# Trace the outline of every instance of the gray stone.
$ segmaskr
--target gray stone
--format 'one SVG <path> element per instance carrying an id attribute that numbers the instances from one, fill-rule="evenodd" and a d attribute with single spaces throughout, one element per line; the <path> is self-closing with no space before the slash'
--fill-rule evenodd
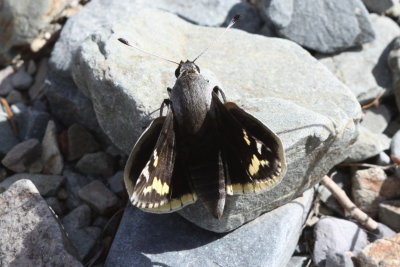
<path id="1" fill-rule="evenodd" d="M 0 70 L 0 96 L 5 96 L 13 89 L 11 81 L 12 74 L 14 73 L 14 68 L 13 70 L 12 66 L 8 66 L 3 69 Z"/>
<path id="2" fill-rule="evenodd" d="M 380 221 L 388 226 L 397 232 L 400 232 L 400 200 L 394 200 L 392 201 L 386 201 L 379 204 L 379 217 Z"/>
<path id="3" fill-rule="evenodd" d="M 400 179 L 393 177 L 387 177 L 386 173 L 380 168 L 371 168 L 369 169 L 356 171 L 352 179 L 352 195 L 354 203 L 362 210 L 370 216 L 375 218 L 378 214 L 378 206 L 382 201 L 398 197 L 400 197 Z"/>
<path id="4" fill-rule="evenodd" d="M 49 59 L 47 58 L 43 58 L 40 62 L 35 76 L 35 80 L 33 84 L 29 90 L 29 95 L 31 99 L 35 99 L 40 97 L 44 94 L 45 82 L 46 77 L 48 73 L 48 68 L 49 70 L 48 63 Z"/>
<path id="5" fill-rule="evenodd" d="M 100 149 L 100 145 L 96 141 L 91 133 L 87 131 L 84 127 L 78 124 L 74 124 L 68 128 L 68 157 L 67 155 L 68 160 L 73 160 L 80 159 L 84 154 L 96 152 Z"/>
<path id="6" fill-rule="evenodd" d="M 16 104 L 11 106 L 12 109 L 16 117 L 19 128 L 20 139 L 25 140 L 30 138 L 34 138 L 40 140 L 42 140 L 45 133 L 48 122 L 51 116 L 46 112 L 34 109 L 33 107 L 27 107 L 22 104 Z"/>
<path id="7" fill-rule="evenodd" d="M 68 193 L 69 196 L 66 202 L 66 204 L 67 208 L 71 210 L 77 207 L 81 204 L 81 202 L 79 198 L 79 190 L 84 186 L 90 183 L 93 179 L 74 172 L 68 169 L 67 169 L 63 171 L 63 176 L 66 177 L 66 188 L 69 194 Z"/>
<path id="8" fill-rule="evenodd" d="M 390 150 L 391 154 L 399 158 L 400 158 L 400 131 L 399 129 L 393 137 L 392 137 L 390 146 Z"/>
<path id="9" fill-rule="evenodd" d="M 100 228 L 91 226 L 84 228 L 75 230 L 69 233 L 68 236 L 72 244 L 76 249 L 78 251 L 79 257 L 82 261 L 87 256 L 96 243 L 97 240 L 100 236 L 102 232 Z"/>
<path id="10" fill-rule="evenodd" d="M 369 236 L 370 241 L 373 242 L 378 239 L 379 239 L 392 236 L 396 234 L 394 231 L 384 224 L 378 222 L 378 226 L 376 231 L 375 232 L 371 232 Z"/>
<path id="11" fill-rule="evenodd" d="M 250 33 L 258 33 L 261 29 L 264 23 L 260 15 L 259 10 L 255 6 L 250 4 L 246 2 L 242 2 L 234 5 L 230 10 L 227 16 L 225 21 L 222 26 L 228 26 L 230 22 L 235 15 L 240 14 L 240 20 L 234 24 L 233 28 L 240 29 L 246 31 Z"/>
<path id="12" fill-rule="evenodd" d="M 37 69 L 36 64 L 34 60 L 29 60 L 26 66 L 26 72 L 30 74 L 30 75 L 34 75 L 36 73 Z"/>
<path id="13" fill-rule="evenodd" d="M 348 150 L 350 151 L 349 155 L 346 161 L 349 162 L 359 162 L 377 155 L 383 151 L 388 149 L 390 146 L 391 139 L 384 134 L 379 133 L 375 133 L 364 127 L 360 125 L 359 130 L 359 135 L 357 138 L 355 143 L 350 146 Z"/>
<path id="14" fill-rule="evenodd" d="M 383 13 L 391 8 L 397 3 L 399 3 L 399 1 L 397 0 L 362 0 L 367 8 L 372 12 L 379 13 L 377 14 Z"/>
<path id="15" fill-rule="evenodd" d="M 42 146 L 41 160 L 43 165 L 43 173 L 48 174 L 53 174 L 58 175 L 62 173 L 63 168 L 64 164 L 63 162 L 63 158 L 60 151 L 58 147 L 57 136 L 57 130 L 54 121 L 50 120 L 47 126 L 45 134 L 43 139 Z"/>
<path id="16" fill-rule="evenodd" d="M 329 251 L 326 258 L 326 262 L 325 267 L 354 267 L 354 264 L 350 256 L 343 252 L 339 252 Z"/>
<path id="17" fill-rule="evenodd" d="M 307 266 L 307 263 L 311 260 L 307 257 L 303 256 L 292 256 L 290 260 L 286 266 L 287 267 L 302 267 Z"/>
<path id="18" fill-rule="evenodd" d="M 1 135 L 0 142 L 0 158 L 1 158 L 5 155 L 14 147 L 19 143 L 16 133 L 13 132 L 10 121 L 9 120 L 7 114 L 3 108 L 3 107 L 0 103 L 0 137 Z"/>
<path id="19" fill-rule="evenodd" d="M 92 153 L 84 155 L 76 164 L 76 169 L 81 172 L 85 174 L 94 175 L 101 175 L 107 177 L 113 174 L 116 162 L 114 158 L 108 154 L 104 152 L 100 151 L 101 152 Z"/>
<path id="20" fill-rule="evenodd" d="M 82 266 L 80 262 L 74 257 L 76 253 L 65 236 L 59 224 L 53 215 L 44 199 L 40 196 L 38 191 L 30 181 L 26 180 L 20 180 L 12 185 L 8 190 L 0 195 L 0 244 L 1 266 L 72 266 L 70 267 Z"/>
<path id="21" fill-rule="evenodd" d="M 33 79 L 30 74 L 22 70 L 20 70 L 16 72 L 11 76 L 11 80 L 13 87 L 14 88 L 20 90 L 25 90 L 29 88 L 33 81 Z"/>
<path id="22" fill-rule="evenodd" d="M 361 103 L 367 103 L 383 93 L 386 95 L 391 93 L 392 89 L 392 77 L 387 62 L 388 55 L 391 47 L 390 45 L 394 38 L 400 35 L 400 28 L 394 21 L 386 17 L 371 14 L 369 17 L 376 35 L 375 40 L 370 43 L 363 45 L 361 50 L 357 49 L 350 50 L 333 56 L 316 55 L 320 62 L 327 66 L 337 77 L 351 89 Z"/>
<path id="23" fill-rule="evenodd" d="M 18 49 L 13 49 L 14 47 L 29 46 L 34 39 L 49 28 L 51 23 L 58 19 L 68 4 L 72 2 L 71 0 L 62 0 L 57 2 L 46 0 L 42 0 L 30 2 L 24 2 L 9 0 L 4 0 L 0 10 L 0 26 L 0 65 L 5 65 L 10 62 L 12 58 L 16 56 Z"/>
<path id="24" fill-rule="evenodd" d="M 22 95 L 19 91 L 15 90 L 13 90 L 7 95 L 6 99 L 7 101 L 10 105 L 22 102 L 24 102 L 24 99 Z"/>
<path id="25" fill-rule="evenodd" d="M 20 143 L 12 148 L 6 155 L 1 162 L 5 167 L 15 172 L 22 172 L 27 171 L 36 158 L 40 157 L 40 146 L 38 140 L 34 139 L 30 139 Z"/>
<path id="26" fill-rule="evenodd" d="M 0 191 L 8 188 L 14 183 L 19 180 L 26 179 L 31 181 L 35 185 L 42 196 L 46 197 L 51 196 L 55 196 L 58 190 L 65 180 L 63 176 L 54 175 L 32 174 L 24 173 L 16 174 L 9 177 L 0 183 Z"/>
<path id="27" fill-rule="evenodd" d="M 386 153 L 384 152 L 380 152 L 382 153 L 379 153 L 375 160 L 375 163 L 378 165 L 385 166 L 391 164 L 391 160 L 390 156 Z M 393 139 L 392 140 L 393 142 Z"/>
<path id="28" fill-rule="evenodd" d="M 88 205 L 81 205 L 76 208 L 64 216 L 61 220 L 61 222 L 67 234 L 71 233 L 76 230 L 79 229 L 89 226 L 91 221 L 91 211 Z"/>
<path id="29" fill-rule="evenodd" d="M 97 216 L 94 220 L 92 224 L 92 226 L 101 227 L 99 228 L 104 228 L 104 226 L 108 223 L 109 219 L 107 217 L 101 216 Z"/>
<path id="30" fill-rule="evenodd" d="M 340 51 L 366 43 L 371 42 L 374 38 L 374 32 L 368 17 L 368 12 L 360 0 L 343 0 L 330 2 L 307 0 L 300 1 L 286 0 L 263 0 L 261 6 L 261 10 L 266 20 L 266 22 L 273 25 L 278 36 L 291 40 L 307 48 L 323 53 L 332 53 Z"/>
<path id="31" fill-rule="evenodd" d="M 0 182 L 2 182 L 7 176 L 7 170 L 1 166 L 0 167 Z"/>
<path id="32" fill-rule="evenodd" d="M 362 126 L 368 129 L 374 133 L 383 133 L 385 129 L 386 129 L 394 114 L 392 112 L 386 105 L 382 104 L 379 105 L 375 107 L 368 108 L 365 112 L 365 114 L 361 123 Z"/>
<path id="33" fill-rule="evenodd" d="M 333 252 L 338 253 L 343 253 L 347 251 L 357 252 L 364 248 L 369 243 L 368 241 L 366 232 L 356 224 L 350 221 L 327 216 L 321 218 L 316 225 L 314 230 L 315 241 L 313 255 L 313 261 L 315 264 L 323 266 L 323 262 L 327 259 L 327 255 Z"/>
<path id="34" fill-rule="evenodd" d="M 79 191 L 79 196 L 81 199 L 83 201 L 93 208 L 96 212 L 102 215 L 108 214 L 113 211 L 117 207 L 119 199 L 116 195 L 105 186 L 102 182 L 96 180 L 83 187 Z"/>
<path id="35" fill-rule="evenodd" d="M 148 266 L 155 263 L 163 266 L 285 266 L 289 262 L 297 243 L 313 199 L 313 190 L 310 189 L 301 197 L 270 212 L 264 214 L 256 219 L 229 233 L 223 235 L 206 231 L 193 225 L 174 213 L 170 214 L 149 214 L 131 206 L 126 209 L 105 264 L 106 267 L 115 266 Z"/>
<path id="36" fill-rule="evenodd" d="M 122 171 L 120 171 L 118 172 L 109 178 L 107 179 L 109 187 L 110 187 L 111 191 L 120 196 L 122 196 L 127 193 L 126 192 L 124 181 L 124 176 L 123 178 L 124 172 Z"/>
<path id="37" fill-rule="evenodd" d="M 344 217 L 345 214 L 342 207 L 337 201 L 335 197 L 332 194 L 325 186 L 321 184 L 318 188 L 318 194 L 320 201 L 321 201 L 331 210 L 335 212 L 335 213 Z M 342 189 L 348 194 L 351 193 L 349 189 L 351 185 L 351 177 L 348 173 L 341 171 L 337 171 L 331 175 L 332 180 Z"/>
<path id="38" fill-rule="evenodd" d="M 46 201 L 49 206 L 54 212 L 56 215 L 61 216 L 63 215 L 63 208 L 59 200 L 55 197 L 49 197 L 45 199 L 47 200 Z"/>
<path id="39" fill-rule="evenodd" d="M 360 118 L 360 108 L 353 94 L 328 71 L 303 49 L 289 41 L 249 34 L 232 28 L 219 43 L 199 60 L 200 69 L 208 77 L 212 77 L 208 67 L 214 70 L 229 100 L 233 101 L 259 119 L 280 136 L 286 151 L 288 171 L 285 177 L 274 189 L 255 196 L 249 195 L 228 197 L 226 207 L 228 211 L 219 221 L 214 219 L 200 202 L 185 208 L 181 213 L 187 219 L 214 231 L 230 231 L 244 223 L 295 198 L 318 181 L 327 171 L 347 157 L 348 153 L 347 148 L 354 140 L 357 134 L 356 126 Z M 196 27 L 171 14 L 156 10 L 146 10 L 121 24 L 115 25 L 112 30 L 107 28 L 84 41 L 74 60 L 73 68 L 74 78 L 80 89 L 92 99 L 98 121 L 105 132 L 118 148 L 128 153 L 150 118 L 149 114 L 158 115 L 152 111 L 159 108 L 161 102 L 167 95 L 166 87 L 174 85 L 174 68 L 168 63 L 149 57 L 143 60 L 143 54 L 127 48 L 117 41 L 118 37 L 123 36 L 129 40 L 135 40 L 140 47 L 154 47 L 157 53 L 177 60 L 181 59 L 192 58 L 224 30 Z M 156 20 L 160 23 L 158 28 L 151 27 L 147 22 Z M 246 60 L 238 61 L 238 55 L 242 55 Z M 241 50 L 235 52 L 232 43 Z M 171 50 L 169 42 L 173 43 L 175 49 Z M 231 62 L 228 69 L 225 62 Z M 242 54 L 245 46 L 246 54 Z M 267 67 L 268 71 L 261 71 Z"/>

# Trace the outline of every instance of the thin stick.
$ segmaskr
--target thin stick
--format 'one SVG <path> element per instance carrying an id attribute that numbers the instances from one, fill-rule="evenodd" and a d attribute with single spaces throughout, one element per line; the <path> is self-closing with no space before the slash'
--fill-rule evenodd
<path id="1" fill-rule="evenodd" d="M 364 163 L 342 163 L 337 165 L 337 166 L 344 167 L 360 167 L 377 168 L 381 168 L 382 170 L 386 170 L 397 167 L 399 164 L 396 163 L 384 166 L 372 164 Z"/>
<path id="2" fill-rule="evenodd" d="M 383 92 L 381 92 L 374 100 L 367 104 L 362 106 L 362 109 L 367 109 L 373 106 L 378 106 L 379 104 L 380 99 L 383 95 Z"/>
<path id="3" fill-rule="evenodd" d="M 18 136 L 18 126 L 17 128 L 16 120 L 14 114 L 7 101 L 5 98 L 0 97 L 0 101 L 4 108 L 6 112 L 8 118 L 11 125 L 11 127 L 15 135 Z"/>
<path id="4" fill-rule="evenodd" d="M 370 217 L 360 209 L 353 203 L 342 189 L 329 177 L 325 175 L 321 182 L 332 194 L 340 204 L 343 208 L 345 210 L 356 220 L 368 230 L 371 231 L 375 231 L 378 227 L 378 223 Z"/>

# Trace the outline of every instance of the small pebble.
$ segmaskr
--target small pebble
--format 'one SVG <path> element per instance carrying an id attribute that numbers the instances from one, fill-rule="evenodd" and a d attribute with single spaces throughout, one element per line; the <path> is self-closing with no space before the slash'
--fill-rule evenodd
<path id="1" fill-rule="evenodd" d="M 26 90 L 29 88 L 33 81 L 33 79 L 30 74 L 22 70 L 20 70 L 18 71 L 12 75 L 11 81 L 14 88 L 20 90 Z"/>

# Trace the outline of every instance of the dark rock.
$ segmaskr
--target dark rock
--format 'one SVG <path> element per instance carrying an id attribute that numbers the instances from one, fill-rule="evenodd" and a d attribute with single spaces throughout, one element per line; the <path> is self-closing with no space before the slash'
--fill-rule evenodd
<path id="1" fill-rule="evenodd" d="M 12 90 L 8 95 L 6 98 L 7 101 L 10 105 L 18 103 L 24 102 L 24 99 L 22 95 L 19 91 L 15 90 Z"/>
<path id="2" fill-rule="evenodd" d="M 68 192 L 69 197 L 66 201 L 66 205 L 69 210 L 71 210 L 77 207 L 81 204 L 81 202 L 79 198 L 79 190 L 86 185 L 93 181 L 93 178 L 84 176 L 80 174 L 74 172 L 68 169 L 67 169 L 63 171 L 63 176 L 65 176 L 67 181 L 66 182 L 66 188 Z"/>
<path id="3" fill-rule="evenodd" d="M 84 155 L 76 164 L 76 169 L 82 173 L 90 175 L 101 175 L 105 177 L 111 176 L 114 172 L 116 162 L 114 158 L 106 153 L 101 151 L 99 152 Z"/>
<path id="4" fill-rule="evenodd" d="M 372 12 L 379 13 L 377 14 L 383 13 L 391 8 L 397 3 L 398 3 L 398 0 L 362 0 L 367 8 Z"/>
<path id="5" fill-rule="evenodd" d="M 0 70 L 0 96 L 5 96 L 14 89 L 13 88 L 11 80 L 12 74 L 14 73 L 14 69 L 10 66 Z"/>
<path id="6" fill-rule="evenodd" d="M 68 238 L 69 238 L 72 244 L 76 249 L 79 255 L 79 258 L 82 260 L 87 256 L 96 243 L 97 239 L 100 237 L 101 233 L 101 229 L 97 227 L 90 226 L 80 229 L 74 230 L 68 234 Z"/>
<path id="7" fill-rule="evenodd" d="M 394 200 L 392 201 L 386 201 L 379 204 L 379 217 L 380 221 L 388 226 L 397 232 L 400 232 L 400 200 Z"/>
<path id="8" fill-rule="evenodd" d="M 377 231 L 371 232 L 369 234 L 369 240 L 372 242 L 376 241 L 378 239 L 384 238 L 392 236 L 396 234 L 394 231 L 384 224 L 378 222 L 378 226 L 376 230 Z"/>
<path id="9" fill-rule="evenodd" d="M 6 155 L 1 162 L 5 167 L 17 173 L 27 171 L 36 158 L 40 157 L 40 151 L 41 153 L 40 146 L 38 140 L 34 139 L 29 139 L 13 147 Z"/>
<path id="10" fill-rule="evenodd" d="M 27 90 L 32 83 L 33 81 L 33 79 L 30 74 L 22 70 L 20 70 L 16 72 L 11 76 L 11 80 L 13 88 L 20 90 Z"/>
<path id="11" fill-rule="evenodd" d="M 108 214 L 116 208 L 118 204 L 118 197 L 111 191 L 100 181 L 96 180 L 87 185 L 83 187 L 79 190 L 79 196 L 81 199 L 83 201 L 93 208 L 96 212 L 102 215 Z"/>
<path id="12" fill-rule="evenodd" d="M 308 257 L 302 256 L 292 256 L 286 267 L 302 267 L 307 266 L 307 263 L 311 261 L 310 260 Z"/>
<path id="13" fill-rule="evenodd" d="M 124 181 L 124 176 L 123 178 L 124 172 L 122 171 L 120 171 L 118 172 L 112 176 L 107 180 L 110 188 L 114 193 L 120 196 L 122 196 L 127 193 L 126 192 Z"/>
<path id="14" fill-rule="evenodd" d="M 73 160 L 80 159 L 84 154 L 96 152 L 100 149 L 100 145 L 96 141 L 91 133 L 82 126 L 78 124 L 74 124 L 68 128 L 68 160 Z"/>
<path id="15" fill-rule="evenodd" d="M 9 120 L 2 105 L 0 103 L 0 137 L 1 135 L 0 142 L 0 158 L 1 158 L 5 155 L 14 147 L 19 143 L 19 141 L 16 135 L 13 131 Z"/>
<path id="16" fill-rule="evenodd" d="M 24 140 L 28 139 L 33 138 L 40 140 L 42 140 L 45 133 L 46 129 L 50 116 L 47 112 L 39 111 L 31 107 L 27 107 L 22 104 L 11 105 L 11 107 L 17 119 L 17 122 L 19 127 L 19 131 L 20 139 Z"/>
<path id="17" fill-rule="evenodd" d="M 59 200 L 55 197 L 49 197 L 45 199 L 47 200 L 46 201 L 49 206 L 54 211 L 56 215 L 61 216 L 63 215 L 63 208 Z"/>
<path id="18" fill-rule="evenodd" d="M 31 99 L 36 99 L 40 97 L 44 94 L 45 82 L 46 77 L 48 73 L 48 58 L 44 58 L 40 61 L 38 69 L 35 76 L 35 80 L 34 83 L 29 90 L 29 95 Z"/>
<path id="19" fill-rule="evenodd" d="M 89 226 L 91 221 L 91 211 L 88 205 L 81 205 L 76 208 L 64 216 L 61 220 L 65 230 L 68 234 L 78 229 L 80 229 Z"/>
<path id="20" fill-rule="evenodd" d="M 230 22 L 235 15 L 240 14 L 240 18 L 238 22 L 232 27 L 235 28 L 246 31 L 250 33 L 258 33 L 261 29 L 264 23 L 259 13 L 259 10 L 255 6 L 250 4 L 246 2 L 243 2 L 236 4 L 232 7 L 227 16 L 225 21 L 222 26 L 228 26 Z"/>
<path id="21" fill-rule="evenodd" d="M 58 147 L 57 136 L 57 131 L 56 126 L 54 122 L 50 120 L 47 126 L 45 134 L 43 139 L 42 146 L 41 161 L 43 165 L 43 173 L 48 174 L 53 174 L 57 175 L 61 174 L 64 166 L 63 158 Z"/>

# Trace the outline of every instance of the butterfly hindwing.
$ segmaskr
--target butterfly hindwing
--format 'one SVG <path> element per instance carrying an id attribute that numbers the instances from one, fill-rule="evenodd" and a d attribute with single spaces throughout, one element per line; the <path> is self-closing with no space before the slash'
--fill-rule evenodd
<path id="1" fill-rule="evenodd" d="M 162 129 L 159 121 L 157 125 L 151 125 L 139 139 L 135 148 L 140 144 L 143 145 L 136 150 L 132 151 L 125 170 L 125 179 L 127 186 L 130 199 L 133 205 L 149 212 L 162 213 L 171 212 L 179 209 L 186 205 L 193 203 L 197 199 L 191 188 L 184 167 L 179 159 L 179 153 L 177 153 L 175 133 L 174 128 L 173 114 L 170 110 L 162 123 Z"/>
<path id="2" fill-rule="evenodd" d="M 216 108 L 216 115 L 219 127 L 221 148 L 226 175 L 226 192 L 231 195 L 236 194 L 258 193 L 270 188 L 279 182 L 286 170 L 283 147 L 279 137 L 258 120 L 249 114 L 232 102 L 222 104 L 217 95 L 213 93 L 213 104 Z"/>

